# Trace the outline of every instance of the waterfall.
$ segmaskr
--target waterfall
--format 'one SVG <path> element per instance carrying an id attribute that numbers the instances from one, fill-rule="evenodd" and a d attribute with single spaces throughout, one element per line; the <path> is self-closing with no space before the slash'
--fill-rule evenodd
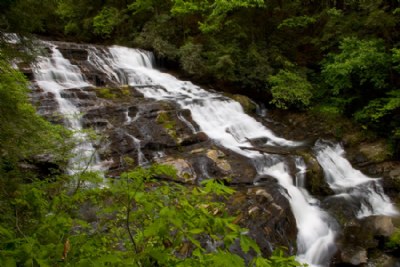
<path id="1" fill-rule="evenodd" d="M 320 207 L 320 201 L 309 194 L 305 187 L 307 169 L 303 158 L 299 156 L 281 156 L 270 154 L 262 154 L 242 147 L 253 148 L 253 139 L 264 145 L 279 147 L 294 147 L 302 145 L 302 142 L 287 140 L 276 135 L 270 130 L 253 118 L 245 113 L 239 103 L 217 93 L 207 91 L 188 81 L 179 80 L 173 76 L 154 69 L 154 59 L 152 54 L 145 51 L 116 46 L 105 48 L 89 46 L 87 62 L 111 81 L 116 84 L 133 86 L 147 98 L 174 101 L 183 109 L 190 110 L 195 126 L 180 113 L 176 116 L 195 133 L 203 131 L 217 144 L 251 159 L 259 177 L 267 176 L 276 178 L 281 192 L 287 198 L 295 218 L 298 230 L 297 243 L 297 259 L 314 267 L 329 266 L 330 260 L 336 250 L 335 240 L 338 230 L 338 224 L 329 214 Z M 48 43 L 51 53 L 50 57 L 40 57 L 33 68 L 35 81 L 40 88 L 54 97 L 67 126 L 77 134 L 74 135 L 84 141 L 74 150 L 82 157 L 71 160 L 70 172 L 74 173 L 88 164 L 87 159 L 94 157 L 94 162 L 90 168 L 95 170 L 101 168 L 93 146 L 81 132 L 82 127 L 79 115 L 82 111 L 71 101 L 63 96 L 66 91 L 78 88 L 83 89 L 94 86 L 86 82 L 79 68 L 64 58 L 56 46 Z M 342 197 L 354 203 L 358 202 L 355 217 L 360 218 L 373 215 L 396 215 L 397 211 L 384 193 L 379 179 L 371 178 L 354 169 L 344 156 L 344 151 L 341 146 L 317 142 L 314 149 L 318 161 L 324 171 L 326 180 L 336 197 Z M 141 141 L 127 131 L 125 136 L 131 140 L 138 154 L 138 164 L 142 165 L 148 162 L 141 150 Z M 132 118 L 127 106 L 122 118 L 126 127 L 138 121 L 140 110 Z M 207 168 L 200 169 L 203 176 L 208 176 Z M 165 156 L 161 150 L 154 157 Z M 260 114 L 265 115 L 265 109 L 261 109 Z"/>
<path id="2" fill-rule="evenodd" d="M 317 159 L 324 171 L 326 180 L 332 190 L 336 193 L 335 197 L 345 198 L 357 204 L 359 208 L 355 215 L 358 219 L 374 215 L 382 215 L 393 216 L 398 215 L 398 212 L 394 206 L 390 201 L 389 197 L 384 194 L 383 189 L 378 178 L 371 178 L 365 175 L 360 171 L 353 168 L 348 160 L 344 156 L 344 151 L 341 145 L 325 144 L 320 141 L 316 145 Z"/>
<path id="3" fill-rule="evenodd" d="M 325 212 L 314 203 L 318 202 L 307 194 L 304 194 L 305 189 L 301 190 L 293 184 L 293 180 L 286 168 L 284 161 L 277 164 L 270 167 L 265 167 L 264 174 L 273 176 L 277 178 L 280 185 L 285 188 L 288 195 L 287 197 L 289 201 L 296 220 L 298 231 L 297 243 L 298 251 L 298 260 L 307 263 L 311 266 L 328 266 L 331 257 L 335 252 L 336 250 L 334 242 L 335 238 L 335 221 Z"/>
<path id="4" fill-rule="evenodd" d="M 68 172 L 72 174 L 79 172 L 86 169 L 97 171 L 102 169 L 100 161 L 92 143 L 88 142 L 88 137 L 82 131 L 82 126 L 80 120 L 80 111 L 78 107 L 68 99 L 63 97 L 63 92 L 69 89 L 78 88 L 83 88 L 91 86 L 84 78 L 78 67 L 73 65 L 66 59 L 62 55 L 55 45 L 49 43 L 45 43 L 50 49 L 51 54 L 50 57 L 41 56 L 33 66 L 34 78 L 37 86 L 46 92 L 52 95 L 58 106 L 58 111 L 63 118 L 66 126 L 74 132 L 74 136 L 79 144 L 75 147 L 73 152 L 75 156 L 70 160 Z"/>
<path id="5" fill-rule="evenodd" d="M 244 146 L 252 147 L 250 140 L 255 138 L 265 140 L 265 145 L 280 146 L 299 146 L 301 142 L 290 141 L 279 137 L 260 123 L 245 113 L 239 103 L 215 93 L 207 91 L 187 81 L 181 81 L 166 73 L 162 73 L 152 67 L 152 57 L 143 51 L 116 46 L 112 46 L 109 54 L 103 53 L 89 58 L 90 62 L 95 66 L 107 63 L 107 67 L 102 68 L 108 70 L 112 69 L 112 73 L 108 73 L 108 77 L 114 77 L 114 81 L 136 87 L 148 98 L 159 100 L 172 100 L 176 102 L 184 109 L 190 109 L 193 119 L 204 132 L 217 143 L 229 149 L 252 159 L 260 175 L 270 175 L 276 178 L 283 189 L 290 204 L 297 223 L 298 233 L 298 259 L 312 266 L 327 266 L 332 255 L 335 251 L 335 239 L 336 233 L 334 220 L 325 212 L 319 208 L 316 200 L 311 198 L 303 186 L 297 187 L 293 184 L 293 180 L 282 158 L 272 155 L 266 156 L 254 151 L 240 149 Z M 299 171 L 298 175 L 304 177 L 304 167 L 298 159 L 296 165 Z M 125 78 L 121 78 L 121 73 L 125 73 Z"/>

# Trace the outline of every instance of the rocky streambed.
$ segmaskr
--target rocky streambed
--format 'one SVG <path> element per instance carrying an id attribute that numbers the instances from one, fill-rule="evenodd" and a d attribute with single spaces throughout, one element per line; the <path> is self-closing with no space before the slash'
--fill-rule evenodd
<path id="1" fill-rule="evenodd" d="M 291 254 L 296 253 L 296 239 L 298 232 L 296 221 L 284 189 L 273 176 L 259 175 L 253 162 L 247 157 L 223 146 L 209 137 L 194 120 L 190 110 L 183 108 L 172 100 L 156 100 L 144 97 L 140 83 L 135 86 L 118 84 L 112 77 L 99 70 L 107 66 L 94 66 L 90 61 L 93 49 L 100 51 L 105 47 L 54 42 L 63 56 L 80 69 L 86 79 L 92 86 L 64 89 L 60 96 L 77 106 L 81 114 L 80 122 L 83 128 L 94 129 L 101 138 L 95 145 L 95 149 L 106 168 L 106 177 L 117 177 L 123 172 L 136 166 L 149 164 L 154 162 L 172 165 L 178 170 L 178 179 L 172 182 L 195 184 L 204 179 L 220 179 L 237 190 L 236 194 L 227 201 L 230 211 L 237 216 L 237 222 L 250 230 L 250 235 L 255 239 L 267 255 L 277 246 L 286 246 Z M 306 114 L 283 113 L 279 111 L 270 112 L 265 116 L 256 115 L 253 102 L 243 96 L 234 96 L 255 119 L 279 135 L 292 140 L 306 141 L 297 149 L 283 147 L 272 151 L 264 144 L 266 140 L 248 139 L 255 153 L 266 154 L 277 154 L 284 158 L 302 157 L 306 166 L 304 187 L 316 198 L 315 205 L 321 206 L 335 217 L 338 234 L 336 241 L 338 249 L 331 262 L 331 266 L 396 266 L 395 251 L 386 250 L 385 243 L 396 227 L 390 216 L 371 216 L 360 219 L 355 217 L 351 206 L 334 198 L 334 193 L 324 178 L 324 172 L 317 159 L 313 148 L 317 140 L 321 138 L 336 140 L 340 138 L 344 142 L 348 158 L 354 166 L 373 177 L 383 177 L 383 188 L 388 195 L 397 202 L 400 189 L 400 164 L 375 155 L 382 145 L 364 140 L 356 140 L 350 131 L 338 136 L 334 128 L 327 129 L 325 124 Z M 38 112 L 53 122 L 60 123 L 64 120 L 58 114 L 59 105 L 54 94 L 34 85 L 32 92 L 32 100 L 38 108 Z M 288 163 L 288 171 L 295 178 L 299 171 L 293 163 Z M 32 69 L 24 68 L 24 72 L 32 78 Z M 164 90 L 160 84 L 153 84 L 155 90 Z"/>

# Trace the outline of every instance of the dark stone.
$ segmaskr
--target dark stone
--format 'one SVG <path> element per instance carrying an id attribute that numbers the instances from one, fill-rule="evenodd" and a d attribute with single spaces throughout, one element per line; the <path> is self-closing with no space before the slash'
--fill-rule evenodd
<path id="1" fill-rule="evenodd" d="M 240 211 L 236 219 L 240 225 L 248 229 L 251 237 L 256 240 L 262 250 L 266 255 L 270 255 L 276 244 L 284 245 L 288 250 L 290 254 L 295 254 L 295 242 L 297 234 L 296 222 L 294 218 L 288 201 L 279 191 L 279 187 L 275 186 L 249 186 L 251 187 L 237 188 L 238 192 L 234 196 L 229 199 L 229 209 L 233 211 Z"/>
<path id="2" fill-rule="evenodd" d="M 82 48 L 75 48 L 71 47 L 65 48 L 60 48 L 59 46 L 59 50 L 63 55 L 64 57 L 70 60 L 82 61 L 87 60 L 88 56 L 88 52 L 86 49 Z"/>

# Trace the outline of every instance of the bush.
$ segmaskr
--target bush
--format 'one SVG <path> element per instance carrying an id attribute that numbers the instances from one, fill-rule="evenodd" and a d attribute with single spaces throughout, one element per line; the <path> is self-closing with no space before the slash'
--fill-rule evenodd
<path id="1" fill-rule="evenodd" d="M 278 108 L 286 109 L 292 107 L 303 109 L 309 107 L 312 96 L 312 86 L 307 79 L 294 72 L 287 70 L 280 70 L 277 75 L 270 76 L 268 80 L 271 87 L 271 93 L 273 98 L 270 103 L 274 104 Z"/>

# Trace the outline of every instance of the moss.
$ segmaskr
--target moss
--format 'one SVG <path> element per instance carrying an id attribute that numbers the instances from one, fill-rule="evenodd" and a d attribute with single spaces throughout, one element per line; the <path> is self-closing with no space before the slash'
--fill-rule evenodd
<path id="1" fill-rule="evenodd" d="M 391 158 L 392 156 L 391 150 L 388 144 L 385 143 L 385 141 L 375 141 L 377 142 L 369 143 L 365 143 L 361 144 L 359 149 L 364 156 L 369 160 L 377 163 L 382 162 Z"/>
<path id="2" fill-rule="evenodd" d="M 125 156 L 124 155 L 123 160 L 126 165 L 127 166 L 129 167 L 133 167 L 135 165 L 135 161 L 132 157 L 128 156 Z"/>
<path id="3" fill-rule="evenodd" d="M 163 111 L 162 111 L 160 112 L 159 112 L 157 117 L 156 120 L 157 123 L 162 125 L 167 131 L 168 134 L 175 140 L 177 140 L 177 134 L 175 129 L 176 127 L 176 122 L 171 118 L 167 112 Z"/>
<path id="4" fill-rule="evenodd" d="M 130 96 L 131 94 L 130 90 L 128 89 L 130 88 L 121 88 L 121 92 L 123 96 Z"/>
<path id="5" fill-rule="evenodd" d="M 122 100 L 131 95 L 131 92 L 128 86 L 123 86 L 119 88 L 111 88 L 105 87 L 97 88 L 96 91 L 96 95 L 101 98 L 113 100 L 120 99 Z"/>
<path id="6" fill-rule="evenodd" d="M 156 122 L 159 124 L 163 124 L 168 121 L 169 121 L 169 117 L 167 113 L 168 112 L 161 111 L 163 112 L 158 113 L 158 115 L 156 119 Z"/>
<path id="7" fill-rule="evenodd" d="M 386 242 L 385 246 L 390 249 L 400 249 L 400 228 L 396 228 L 396 229 L 392 235 L 390 237 L 388 242 Z"/>
<path id="8" fill-rule="evenodd" d="M 117 98 L 117 95 L 115 93 L 111 92 L 112 90 L 112 89 L 105 87 L 101 88 L 97 88 L 96 93 L 97 96 L 101 98 L 109 99 L 113 99 Z"/>
<path id="9" fill-rule="evenodd" d="M 256 113 L 256 108 L 257 110 L 256 104 L 249 98 L 247 96 L 236 94 L 233 95 L 228 93 L 225 93 L 226 96 L 238 102 L 242 107 L 245 112 L 249 114 L 253 114 Z"/>

